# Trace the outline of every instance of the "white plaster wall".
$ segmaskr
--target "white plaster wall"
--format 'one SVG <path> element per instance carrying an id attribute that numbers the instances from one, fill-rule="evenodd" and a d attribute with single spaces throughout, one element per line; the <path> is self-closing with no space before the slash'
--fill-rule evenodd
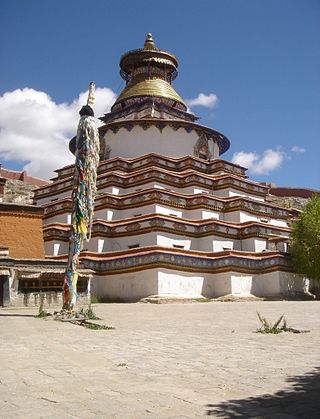
<path id="1" fill-rule="evenodd" d="M 160 270 L 158 273 L 158 294 L 164 296 L 174 296 L 194 298 L 201 297 L 203 285 L 204 277 L 203 275 L 192 275 L 185 273 L 171 272 L 167 270 Z"/>
<path id="2" fill-rule="evenodd" d="M 37 205 L 39 206 L 52 202 L 56 201 L 60 199 L 68 197 L 69 199 L 71 196 L 71 190 L 70 190 L 63 192 L 56 195 L 54 197 L 52 196 L 41 198 L 37 198 Z"/>
<path id="3" fill-rule="evenodd" d="M 93 237 L 87 245 L 88 251 L 98 252 L 100 248 L 102 253 L 104 252 L 129 249 L 127 248 L 131 245 L 139 244 L 140 247 L 149 246 L 155 246 L 155 245 L 172 248 L 176 246 L 182 246 L 187 250 L 195 250 L 209 252 L 218 252 L 223 251 L 223 247 L 228 247 L 234 250 L 240 250 L 240 244 L 239 240 L 227 240 L 218 236 L 208 236 L 200 238 L 188 238 L 187 236 L 179 235 L 172 233 L 164 233 L 150 232 L 145 234 L 124 237 L 114 238 Z M 103 244 L 99 244 L 99 240 L 104 240 Z"/>
<path id="4" fill-rule="evenodd" d="M 223 248 L 227 248 L 231 250 L 234 248 L 234 243 L 232 240 L 228 240 L 218 237 L 217 237 L 213 240 L 212 241 L 212 251 L 214 252 L 218 252 L 226 250 L 226 249 Z"/>
<path id="5" fill-rule="evenodd" d="M 271 219 L 270 224 L 277 226 L 284 227 L 288 227 L 288 223 L 286 221 L 282 220 Z"/>
<path id="6" fill-rule="evenodd" d="M 242 296 L 251 295 L 252 281 L 252 276 L 250 275 L 234 274 L 232 275 L 231 276 L 231 293 L 238 296 Z"/>
<path id="7" fill-rule="evenodd" d="M 229 189 L 226 189 L 220 192 L 224 193 L 225 194 L 221 196 L 235 197 L 233 196 L 242 197 L 248 197 L 248 194 L 243 193 L 235 191 L 232 190 L 228 188 Z"/>
<path id="8" fill-rule="evenodd" d="M 254 221 L 258 221 L 260 218 L 255 215 L 253 215 L 248 213 L 242 212 L 244 211 L 239 211 L 239 214 L 240 222 Z"/>
<path id="9" fill-rule="evenodd" d="M 170 248 L 174 248 L 176 246 L 183 246 L 184 249 L 208 252 L 218 252 L 223 251 L 223 247 L 228 247 L 234 250 L 240 250 L 240 244 L 239 240 L 227 240 L 218 236 L 208 236 L 200 238 L 188 238 L 188 236 L 178 235 L 171 233 L 165 233 L 149 232 L 145 234 L 114 238 L 96 237 L 91 238 L 90 242 L 86 243 L 86 247 L 89 251 L 96 252 L 107 252 L 111 251 L 124 250 L 129 248 L 129 246 L 138 244 L 142 247 L 149 246 L 161 246 Z"/>
<path id="10" fill-rule="evenodd" d="M 57 215 L 51 216 L 53 217 L 45 218 L 42 222 L 46 225 L 54 223 L 63 223 L 70 224 L 71 222 L 71 214 L 66 212 Z"/>
<path id="11" fill-rule="evenodd" d="M 53 241 L 47 241 L 44 243 L 45 255 L 50 256 L 55 256 L 64 255 L 68 253 L 68 242 L 61 242 L 57 240 Z"/>
<path id="12" fill-rule="evenodd" d="M 210 150 L 212 154 L 213 154 L 212 159 L 218 159 L 220 154 L 219 147 L 217 143 L 212 141 L 209 141 L 209 146 L 212 145 L 212 151 Z"/>
<path id="13" fill-rule="evenodd" d="M 230 294 L 241 296 L 252 295 L 263 297 L 270 296 L 280 296 L 284 294 L 291 294 L 296 291 L 301 292 L 307 290 L 306 281 L 299 275 L 280 271 L 257 275 L 244 274 L 237 272 L 211 273 L 197 273 L 177 271 L 171 269 L 157 268 L 137 272 L 130 274 L 120 274 L 108 276 L 94 276 L 92 283 L 92 290 L 93 294 L 106 298 L 119 298 L 127 300 L 136 300 L 147 296 L 154 295 L 185 297 L 192 297 L 194 298 L 202 296 L 210 298 L 214 298 Z"/>
<path id="14" fill-rule="evenodd" d="M 156 205 L 155 208 L 155 212 L 158 214 L 169 215 L 173 215 L 180 218 L 182 217 L 182 211 L 180 210 L 175 209 L 168 207 L 167 207 L 160 205 Z"/>
<path id="15" fill-rule="evenodd" d="M 240 246 L 239 240 L 228 240 L 222 237 L 210 235 L 211 236 L 206 236 L 198 238 L 196 243 L 193 238 L 192 242 L 192 246 L 194 243 L 197 247 L 197 250 L 207 252 L 216 252 L 223 251 L 223 247 L 228 247 L 229 245 L 232 249 L 236 250 L 240 250 L 239 246 Z"/>
<path id="16" fill-rule="evenodd" d="M 305 291 L 306 286 L 304 278 L 300 275 L 294 273 L 277 271 L 259 275 L 255 275 L 253 280 L 252 287 L 252 294 L 259 296 L 293 295 L 297 292 L 301 292 Z"/>
<path id="17" fill-rule="evenodd" d="M 203 193 L 210 194 L 211 191 L 207 189 L 203 188 L 193 188 L 193 193 L 196 194 L 201 194 Z"/>
<path id="18" fill-rule="evenodd" d="M 236 189 L 230 188 L 225 188 L 223 189 L 214 190 L 214 195 L 216 195 L 220 197 L 244 197 L 256 200 L 257 201 L 263 202 L 265 198 L 248 193 L 241 191 L 237 191 Z"/>
<path id="19" fill-rule="evenodd" d="M 100 209 L 95 211 L 94 219 L 101 219 L 110 221 L 114 221 L 121 220 L 134 217 L 139 215 L 152 214 L 166 214 L 166 215 L 175 213 L 179 217 L 186 218 L 191 220 L 210 219 L 218 219 L 224 215 L 214 211 L 198 209 L 194 209 L 190 210 L 182 209 L 177 210 L 176 207 L 171 206 L 166 204 L 159 205 L 155 204 L 149 205 L 144 205 L 134 208 L 114 210 Z M 156 208 L 157 206 L 165 209 L 162 212 L 161 210 L 157 211 Z M 64 219 L 65 215 L 62 215 L 62 219 Z M 52 222 L 49 221 L 45 223 Z"/>
<path id="20" fill-rule="evenodd" d="M 261 252 L 265 250 L 266 248 L 266 240 L 262 239 L 249 238 L 247 239 L 242 239 L 242 249 L 240 250 L 251 252 Z"/>
<path id="21" fill-rule="evenodd" d="M 229 212 L 221 213 L 220 218 L 222 220 L 226 221 L 235 222 L 239 223 L 240 221 L 240 211 L 231 211 L 233 212 Z"/>
<path id="22" fill-rule="evenodd" d="M 266 248 L 266 240 L 260 239 L 253 239 L 254 241 L 254 251 L 257 252 L 261 252 L 265 250 Z"/>
<path id="23" fill-rule="evenodd" d="M 219 218 L 220 214 L 216 212 L 207 210 L 201 210 L 201 219 L 214 219 L 219 220 Z"/>
<path id="24" fill-rule="evenodd" d="M 119 157 L 131 158 L 140 156 L 151 152 L 173 157 L 180 157 L 189 155 L 194 156 L 194 146 L 198 139 L 198 134 L 194 131 L 188 133 L 183 129 L 179 129 L 176 131 L 168 126 L 163 129 L 161 133 L 156 127 L 152 126 L 146 130 L 139 126 L 135 126 L 130 132 L 123 128 L 122 128 L 115 134 L 109 130 L 104 137 L 105 143 L 111 147 L 110 158 L 121 156 Z"/>
<path id="25" fill-rule="evenodd" d="M 126 250 L 130 246 L 138 244 L 142 247 L 148 246 L 152 246 L 156 245 L 157 241 L 155 232 L 148 232 L 150 233 L 131 236 L 114 238 L 102 237 L 95 237 L 91 238 L 90 242 L 85 245 L 89 251 L 96 252 L 106 252 L 122 250 Z M 98 240 L 103 240 L 103 244 L 101 241 Z"/>
<path id="26" fill-rule="evenodd" d="M 130 186 L 126 188 L 122 187 L 118 187 L 119 191 L 116 195 L 121 195 L 128 194 L 134 192 L 140 191 L 151 188 L 158 189 L 162 189 L 183 194 L 194 194 L 194 186 L 189 186 L 184 188 L 179 186 L 178 184 L 173 186 L 168 184 L 157 181 L 149 181 L 146 179 L 144 185 L 137 185 L 130 187 Z M 112 193 L 112 186 L 103 187 L 99 186 L 99 193 Z"/>
<path id="27" fill-rule="evenodd" d="M 156 243 L 158 246 L 169 247 L 171 248 L 177 246 L 183 246 L 184 249 L 189 250 L 190 250 L 191 246 L 191 239 L 184 239 L 178 238 L 179 236 L 170 235 L 170 237 L 168 234 L 164 235 L 160 234 L 157 234 L 157 243 Z M 193 251 L 194 250 L 198 250 L 194 248 L 196 246 L 192 246 Z M 193 244 L 195 244 L 195 242 L 193 239 Z"/>
<path id="28" fill-rule="evenodd" d="M 225 295 L 231 294 L 232 289 L 231 288 L 231 278 L 232 272 L 224 272 L 226 273 L 208 274 L 204 274 L 204 279 L 202 293 L 203 296 L 209 298 L 214 298 L 219 297 Z"/>
<path id="29" fill-rule="evenodd" d="M 92 280 L 91 293 L 101 298 L 108 299 L 122 299 L 128 301 L 133 301 L 149 296 L 158 294 L 158 277 L 157 269 L 148 269 L 150 270 L 141 271 L 130 274 L 120 274 L 108 276 L 103 276 L 95 275 Z"/>

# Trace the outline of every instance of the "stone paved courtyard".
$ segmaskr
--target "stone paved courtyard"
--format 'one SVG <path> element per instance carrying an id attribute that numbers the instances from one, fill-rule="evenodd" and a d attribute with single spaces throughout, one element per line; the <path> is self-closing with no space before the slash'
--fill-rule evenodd
<path id="1" fill-rule="evenodd" d="M 253 302 L 173 304 L 94 304 L 94 312 L 103 318 L 103 323 L 114 326 L 115 330 L 91 330 L 71 324 L 34 318 L 38 309 L 0 309 L 1 357 L 0 382 L 0 418 L 196 418 L 201 417 L 238 418 L 320 418 L 320 380 L 319 376 L 320 356 L 320 302 L 307 302 Z M 275 320 L 284 312 L 290 326 L 300 329 L 309 329 L 311 333 L 303 334 L 284 333 L 279 335 L 266 335 L 254 333 L 258 326 L 257 311 L 268 318 Z"/>

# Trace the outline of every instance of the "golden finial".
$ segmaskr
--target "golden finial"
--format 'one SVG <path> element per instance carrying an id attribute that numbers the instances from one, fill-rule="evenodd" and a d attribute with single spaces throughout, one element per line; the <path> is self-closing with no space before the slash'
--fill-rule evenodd
<path id="1" fill-rule="evenodd" d="M 152 34 L 148 32 L 147 37 L 145 41 L 144 48 L 146 50 L 155 50 L 156 48 L 155 44 L 153 40 Z"/>
<path id="2" fill-rule="evenodd" d="M 88 97 L 87 101 L 87 105 L 92 106 L 94 104 L 95 100 L 95 84 L 94 82 L 90 82 L 89 89 Z"/>

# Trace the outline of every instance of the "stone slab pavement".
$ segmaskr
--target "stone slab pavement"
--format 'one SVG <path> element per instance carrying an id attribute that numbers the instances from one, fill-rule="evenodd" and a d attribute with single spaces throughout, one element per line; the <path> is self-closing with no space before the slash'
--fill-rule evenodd
<path id="1" fill-rule="evenodd" d="M 103 323 L 115 327 L 115 330 L 91 330 L 72 324 L 35 318 L 38 309 L 0 309 L 0 418 L 156 418 L 196 418 L 201 417 L 236 418 L 320 418 L 320 380 L 319 376 L 320 356 L 320 302 L 260 302 L 218 302 L 178 304 L 94 304 L 94 312 L 103 319 Z M 310 333 L 302 334 L 284 333 L 277 335 L 266 335 L 254 333 L 258 326 L 257 311 L 274 321 L 284 312 L 290 326 L 300 329 L 309 329 Z"/>

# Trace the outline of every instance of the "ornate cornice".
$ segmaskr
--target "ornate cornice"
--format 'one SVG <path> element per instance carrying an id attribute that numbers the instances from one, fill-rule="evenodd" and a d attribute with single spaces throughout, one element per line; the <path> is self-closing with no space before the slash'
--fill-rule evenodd
<path id="1" fill-rule="evenodd" d="M 217 159 L 209 161 L 204 160 L 194 156 L 187 156 L 174 158 L 153 153 L 149 153 L 132 159 L 128 159 L 120 157 L 116 157 L 108 160 L 101 161 L 98 168 L 98 174 L 102 174 L 106 171 L 119 169 L 125 172 L 132 172 L 146 168 L 151 166 L 155 166 L 176 172 L 184 171 L 187 169 L 193 170 L 201 173 L 212 174 L 218 171 L 225 171 L 241 177 L 246 177 L 245 173 L 246 169 L 238 165 L 221 159 Z M 58 178 L 53 179 L 56 181 L 73 175 L 74 165 L 69 165 L 54 171 L 58 174 Z M 268 186 L 259 185 L 266 190 L 268 190 Z"/>
<path id="2" fill-rule="evenodd" d="M 273 226 L 259 222 L 233 223 L 209 219 L 203 220 L 191 220 L 156 214 L 150 214 L 130 219 L 115 221 L 107 221 L 100 219 L 93 220 L 92 237 L 124 237 L 136 235 L 146 234 L 150 232 L 166 232 L 180 236 L 199 238 L 209 236 L 219 236 L 237 240 L 255 237 L 259 237 L 267 239 L 271 237 L 280 236 L 284 238 L 288 238 L 289 232 L 289 228 Z M 65 242 L 69 240 L 69 235 L 70 225 L 62 223 L 52 223 L 44 226 L 44 240 L 49 241 L 55 238 Z"/>
<path id="3" fill-rule="evenodd" d="M 280 252 L 253 253 L 249 252 L 229 251 L 214 253 L 192 251 L 187 251 L 180 249 L 170 249 L 152 246 L 148 248 L 140 248 L 118 252 L 104 253 L 82 252 L 81 260 L 87 268 L 94 269 L 97 275 L 110 275 L 155 268 L 159 267 L 181 271 L 192 272 L 209 273 L 213 274 L 221 272 L 227 272 L 234 271 L 238 273 L 243 273 L 262 274 L 274 271 L 281 271 L 292 272 L 291 262 L 289 256 Z M 56 259 L 65 259 L 65 256 L 60 256 Z"/>
<path id="4" fill-rule="evenodd" d="M 102 117 L 98 118 L 106 124 L 122 119 L 140 119 L 138 115 L 149 110 L 153 110 L 153 112 L 158 112 L 166 115 L 165 118 L 172 119 L 179 119 L 193 122 L 199 119 L 197 116 L 184 110 L 174 106 L 174 100 L 166 98 L 136 97 L 126 101 L 126 105 L 124 108 L 120 106 L 116 107 L 112 112 L 107 113 Z"/>
<path id="5" fill-rule="evenodd" d="M 295 210 L 279 207 L 275 205 L 258 201 L 248 198 L 239 197 L 225 198 L 218 197 L 207 194 L 199 194 L 189 195 L 166 191 L 154 188 L 150 188 L 139 192 L 135 192 L 124 195 L 118 196 L 106 193 L 97 196 L 95 203 L 95 210 L 106 209 L 110 208 L 120 210 L 125 210 L 131 208 L 140 208 L 146 205 L 158 203 L 170 206 L 168 207 L 179 208 L 188 210 L 197 209 L 207 209 L 223 213 L 237 211 L 242 211 L 260 216 L 264 216 L 283 219 L 290 219 L 299 214 Z M 65 199 L 48 203 L 45 207 L 45 219 L 52 217 L 57 214 L 70 212 L 71 208 L 71 198 L 65 198 Z"/>
<path id="6" fill-rule="evenodd" d="M 264 197 L 269 189 L 255 182 L 235 176 L 229 173 L 215 176 L 191 171 L 180 173 L 176 173 L 154 166 L 138 171 L 133 172 L 135 173 L 108 172 L 98 175 L 97 182 L 97 186 L 98 190 L 111 185 L 125 188 L 139 186 L 151 181 L 155 181 L 178 188 L 184 188 L 188 186 L 197 186 L 215 191 L 231 187 L 237 190 L 246 192 L 255 195 Z M 54 183 L 47 187 L 36 190 L 35 195 L 35 200 L 40 199 L 47 196 L 51 196 L 72 189 L 72 178 L 70 177 Z"/>

